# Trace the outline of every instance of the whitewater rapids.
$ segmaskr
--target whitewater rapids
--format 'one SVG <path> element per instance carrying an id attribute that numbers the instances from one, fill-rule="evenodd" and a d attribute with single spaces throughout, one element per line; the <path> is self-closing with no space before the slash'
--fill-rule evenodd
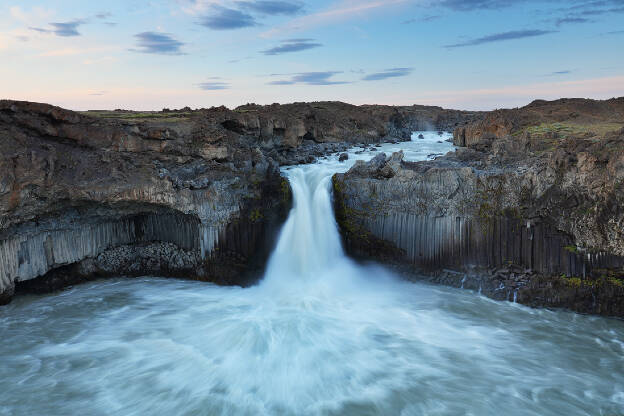
<path id="1" fill-rule="evenodd" d="M 624 412 L 624 323 L 617 320 L 584 316 L 562 311 L 535 310 L 507 302 L 496 302 L 467 291 L 401 281 L 380 266 L 356 264 L 344 254 L 332 211 L 330 181 L 333 172 L 346 170 L 356 157 L 371 158 L 376 152 L 352 153 L 348 164 L 338 163 L 336 155 L 322 162 L 286 170 L 293 191 L 294 205 L 260 284 L 251 288 L 221 287 L 203 283 L 155 278 L 106 280 L 82 285 L 54 295 L 20 297 L 0 311 L 0 378 L 0 415 L 471 415 L 610 415 Z M 415 161 L 452 148 L 434 133 L 427 133 L 424 140 L 382 147 L 381 151 L 405 150 L 407 158 Z"/>

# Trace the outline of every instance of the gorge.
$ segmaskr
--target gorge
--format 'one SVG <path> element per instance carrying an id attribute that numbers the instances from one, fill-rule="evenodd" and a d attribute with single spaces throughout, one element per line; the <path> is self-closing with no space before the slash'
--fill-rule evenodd
<path id="1" fill-rule="evenodd" d="M 461 148 L 434 161 L 419 163 L 403 162 L 398 154 L 387 160 L 382 157 L 367 165 L 362 163 L 344 175 L 337 175 L 334 182 L 337 213 L 348 247 L 353 254 L 406 264 L 430 270 L 430 280 L 478 290 L 496 299 L 511 300 L 534 306 L 566 307 L 580 312 L 622 316 L 623 284 L 621 279 L 624 263 L 623 253 L 624 221 L 623 201 L 624 169 L 622 116 L 624 99 L 601 101 L 563 99 L 553 102 L 535 102 L 522 109 L 494 111 L 476 122 L 454 130 L 454 143 Z M 378 249 L 380 240 L 394 245 L 381 253 Z"/>
<path id="2" fill-rule="evenodd" d="M 0 311 L 2 329 L 6 387 L 0 395 L 4 407 L 24 413 L 142 414 L 151 412 L 187 414 L 300 414 L 455 414 L 467 409 L 479 414 L 558 415 L 562 412 L 585 414 L 616 412 L 624 405 L 621 352 L 624 347 L 624 325 L 620 322 L 559 311 L 534 310 L 511 303 L 495 302 L 473 293 L 400 280 L 388 270 L 374 264 L 359 264 L 345 256 L 331 208 L 331 177 L 335 171 L 346 171 L 355 158 L 370 159 L 381 151 L 392 151 L 401 146 L 414 159 L 425 159 L 429 153 L 449 149 L 450 143 L 440 142 L 438 133 L 424 133 L 425 138 L 372 150 L 353 149 L 345 163 L 336 154 L 318 163 L 284 169 L 292 188 L 293 207 L 259 284 L 246 288 L 155 278 L 101 280 L 77 286 L 56 296 L 19 297 Z M 23 399 L 45 390 L 51 399 L 33 402 Z M 99 381 L 97 389 L 90 382 L 95 376 Z"/>
<path id="3" fill-rule="evenodd" d="M 449 127 L 477 115 L 431 107 L 396 108 L 380 106 L 358 107 L 340 103 L 322 103 L 261 106 L 247 105 L 232 111 L 222 107 L 205 110 L 161 113 L 105 112 L 76 113 L 48 105 L 4 100 L 0 102 L 0 136 L 2 147 L 0 199 L 0 299 L 11 300 L 16 281 L 29 291 L 47 291 L 90 278 L 110 276 L 155 274 L 199 279 L 226 284 L 246 284 L 257 278 L 266 260 L 276 232 L 287 213 L 290 201 L 288 184 L 279 174 L 279 166 L 313 161 L 317 155 L 345 149 L 352 143 L 410 139 L 411 131 L 428 126 Z"/>
<path id="4" fill-rule="evenodd" d="M 6 304 L 0 310 L 4 380 L 1 408 L 23 413 L 143 414 L 147 412 L 193 414 L 453 414 L 469 409 L 475 414 L 612 414 L 624 409 L 623 379 L 624 326 L 620 320 L 519 305 L 560 307 L 586 313 L 623 316 L 623 259 L 624 99 L 603 101 L 575 100 L 533 103 L 526 108 L 485 113 L 469 113 L 430 107 L 349 106 L 338 102 L 152 113 L 115 112 L 77 113 L 41 104 L 7 101 L 0 102 L 0 138 L 2 145 L 0 196 L 0 275 Z M 24 399 L 47 391 L 52 400 L 34 402 Z M 97 389 L 88 382 L 95 376 L 102 381 Z"/>
<path id="5" fill-rule="evenodd" d="M 527 305 L 566 307 L 580 312 L 622 316 L 624 235 L 622 138 L 624 99 L 601 101 L 564 99 L 551 102 L 537 101 L 524 108 L 483 113 L 446 110 L 436 107 L 352 106 L 334 102 L 262 106 L 250 104 L 231 110 L 220 108 L 143 113 L 125 111 L 76 113 L 43 104 L 9 101 L 0 102 L 2 152 L 0 194 L 0 300 L 9 301 L 16 289 L 27 292 L 46 292 L 98 277 L 155 275 L 188 278 L 225 284 L 250 285 L 261 275 L 277 233 L 292 203 L 288 181 L 280 175 L 279 167 L 311 162 L 333 152 L 342 152 L 353 145 L 408 141 L 412 131 L 431 129 L 452 131 L 456 150 L 434 160 L 415 162 L 401 159 L 400 155 L 377 157 L 367 165 L 362 162 L 333 178 L 334 205 L 347 250 L 352 256 L 385 261 L 427 280 L 474 289 L 497 299 L 516 300 Z"/>

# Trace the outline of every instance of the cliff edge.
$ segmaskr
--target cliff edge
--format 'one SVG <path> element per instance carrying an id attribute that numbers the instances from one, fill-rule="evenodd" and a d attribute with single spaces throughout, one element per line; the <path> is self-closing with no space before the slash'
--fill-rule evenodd
<path id="1" fill-rule="evenodd" d="M 403 161 L 400 153 L 388 158 L 382 155 L 367 164 L 358 163 L 349 172 L 334 176 L 334 190 L 337 218 L 349 251 L 356 256 L 373 257 L 392 263 L 405 265 L 428 276 L 433 281 L 476 290 L 495 298 L 513 300 L 529 305 L 566 307 L 581 312 L 618 316 L 624 315 L 624 98 L 604 101 L 568 99 L 551 102 L 539 101 L 521 109 L 496 111 L 455 130 L 454 139 L 457 150 L 433 161 L 413 163 Z"/>
<path id="2" fill-rule="evenodd" d="M 289 205 L 289 186 L 280 175 L 278 164 L 234 134 L 203 119 L 155 118 L 138 122 L 89 116 L 43 104 L 8 101 L 0 101 L 0 142 L 3 150 L 0 158 L 0 292 L 4 301 L 9 301 L 15 289 L 46 291 L 91 278 L 116 275 L 157 275 L 192 278 L 226 284 L 246 284 L 252 272 L 259 272 L 269 252 L 273 235 L 287 214 Z"/>
<path id="3" fill-rule="evenodd" d="M 97 277 L 152 275 L 190 278 L 225 284 L 246 285 L 259 278 L 290 205 L 290 187 L 278 169 L 283 165 L 313 162 L 317 156 L 343 150 L 355 143 L 408 140 L 413 130 L 425 128 L 452 129 L 477 118 L 479 114 L 432 107 L 355 106 L 338 102 L 320 102 L 262 106 L 250 104 L 232 110 L 222 107 L 141 112 L 123 110 L 74 112 L 46 104 L 1 100 L 0 109 L 0 302 L 9 302 L 16 290 L 45 292 Z"/>

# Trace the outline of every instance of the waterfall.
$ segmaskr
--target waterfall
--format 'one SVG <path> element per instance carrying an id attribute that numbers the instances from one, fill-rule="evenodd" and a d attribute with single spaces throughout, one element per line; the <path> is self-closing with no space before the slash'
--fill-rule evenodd
<path id="1" fill-rule="evenodd" d="M 537 311 L 518 305 L 514 307 L 450 288 L 402 281 L 378 264 L 356 264 L 344 254 L 331 204 L 331 174 L 349 169 L 357 157 L 370 158 L 376 153 L 354 153 L 342 164 L 336 156 L 314 164 L 284 169 L 292 188 L 294 204 L 275 247 L 263 282 L 253 287 L 225 287 L 198 282 L 157 278 L 115 279 L 90 282 L 55 295 L 23 296 L 0 311 L 0 354 L 3 358 L 0 414 L 149 414 L 238 415 L 443 415 L 457 414 L 535 416 L 570 414 L 617 414 L 624 403 L 624 359 L 624 326 L 615 321 L 557 311 Z M 174 236 L 177 245 L 201 240 L 201 248 L 209 254 L 219 237 L 219 229 L 201 228 L 201 233 L 176 231 L 181 224 L 175 217 L 166 223 L 147 220 L 139 224 L 145 235 Z M 437 133 L 425 134 L 426 139 L 412 143 L 414 159 L 423 160 L 430 151 L 425 144 L 440 145 Z M 54 235 L 49 250 L 54 260 L 69 253 Z M 104 246 L 112 233 L 103 228 L 96 243 Z M 47 400 L 31 400 L 50 390 Z M 81 243 L 87 250 L 98 245 Z M 0 260 L 6 254 L 0 245 Z"/>
<path id="2" fill-rule="evenodd" d="M 330 188 L 333 171 L 325 166 L 315 166 L 299 167 L 286 172 L 290 182 L 293 196 L 293 208 L 282 230 L 276 247 L 270 258 L 263 284 L 270 285 L 277 282 L 281 283 L 295 279 L 311 280 L 347 260 L 342 249 L 340 237 L 334 217 Z"/>

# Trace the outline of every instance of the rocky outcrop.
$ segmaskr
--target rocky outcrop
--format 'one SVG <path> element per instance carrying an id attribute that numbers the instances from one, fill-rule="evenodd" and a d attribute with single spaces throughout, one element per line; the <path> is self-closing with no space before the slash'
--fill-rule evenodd
<path id="1" fill-rule="evenodd" d="M 211 130 L 212 122 L 201 119 L 166 121 L 153 120 L 139 123 L 94 118 L 43 104 L 3 101 L 0 105 L 0 223 L 0 291 L 5 302 L 9 300 L 16 284 L 37 278 L 38 282 L 23 287 L 58 287 L 62 281 L 74 281 L 98 276 L 150 274 L 191 278 L 231 284 L 244 284 L 261 270 L 272 244 L 271 240 L 289 209 L 289 188 L 276 163 L 237 135 Z"/>
<path id="2" fill-rule="evenodd" d="M 166 120 L 175 120 L 172 124 L 193 126 L 195 131 L 202 136 L 210 136 L 215 142 L 225 138 L 236 138 L 243 145 L 257 146 L 268 156 L 282 164 L 305 163 L 308 156 L 316 156 L 331 151 L 339 151 L 338 144 L 375 143 L 382 141 L 409 140 L 413 131 L 434 129 L 450 131 L 480 117 L 482 113 L 449 110 L 431 106 L 407 106 L 399 107 L 372 105 L 356 106 L 339 102 L 311 102 L 313 103 L 274 104 L 265 106 L 249 104 L 230 110 L 225 107 L 215 107 L 208 109 L 170 111 L 141 113 L 128 111 L 90 111 L 83 114 L 110 120 L 138 121 L 147 119 Z"/>
<path id="3" fill-rule="evenodd" d="M 367 164 L 359 162 L 348 173 L 334 176 L 334 192 L 337 217 L 349 251 L 356 256 L 374 257 L 428 274 L 431 280 L 478 290 L 495 298 L 513 300 L 534 306 L 563 306 L 582 312 L 624 316 L 624 128 L 613 121 L 615 110 L 594 114 L 594 121 L 559 121 L 565 128 L 555 125 L 556 132 L 549 131 L 544 123 L 537 125 L 516 124 L 515 119 L 501 119 L 500 112 L 489 114 L 484 119 L 466 127 L 464 131 L 481 132 L 465 143 L 469 146 L 432 161 L 413 163 L 402 161 L 402 155 L 396 154 L 387 160 L 382 154 Z M 597 107 L 613 109 L 624 100 L 604 102 Z M 554 105 L 539 104 L 550 115 Z"/>
<path id="4" fill-rule="evenodd" d="M 309 163 L 326 153 L 344 151 L 352 144 L 409 139 L 412 130 L 429 128 L 449 129 L 475 119 L 479 114 L 429 107 L 354 106 L 336 102 L 324 102 L 261 106 L 250 104 L 231 110 L 224 107 L 196 110 L 165 110 L 161 112 L 105 111 L 74 112 L 44 104 L 4 100 L 0 102 L 0 302 L 9 301 L 15 290 L 48 291 L 95 277 L 148 274 L 205 280 L 225 284 L 248 284 L 259 276 L 273 244 L 273 239 L 290 206 L 288 182 L 280 176 L 279 165 Z"/>
<path id="5" fill-rule="evenodd" d="M 374 143 L 383 140 L 409 140 L 413 131 L 435 129 L 449 131 L 456 127 L 478 118 L 481 113 L 472 113 L 429 106 L 409 106 L 399 107 L 372 105 L 358 106 L 337 102 L 315 102 L 282 105 L 276 104 L 265 106 L 250 104 L 239 107 L 233 111 L 222 111 L 221 115 L 224 119 L 221 123 L 233 130 L 257 138 L 264 146 L 285 145 L 295 148 L 305 140 L 310 140 L 318 143 L 337 142 L 360 143 Z"/>
<path id="6" fill-rule="evenodd" d="M 601 101 L 588 99 L 561 99 L 553 101 L 537 100 L 523 108 L 497 110 L 484 114 L 479 118 L 461 126 L 456 127 L 454 131 L 454 142 L 456 146 L 469 147 L 488 146 L 492 141 L 512 134 L 520 135 L 526 132 L 542 139 L 555 139 L 567 137 L 581 137 L 590 136 L 597 132 L 602 133 L 620 127 L 624 116 L 624 97 Z M 586 129 L 591 125 L 593 129 Z"/>

